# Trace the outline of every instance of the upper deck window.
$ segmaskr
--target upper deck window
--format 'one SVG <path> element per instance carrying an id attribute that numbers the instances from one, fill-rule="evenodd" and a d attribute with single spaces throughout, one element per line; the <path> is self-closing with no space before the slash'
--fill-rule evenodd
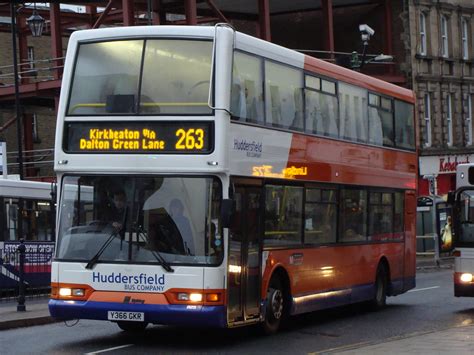
<path id="1" fill-rule="evenodd" d="M 369 93 L 369 143 L 394 147 L 393 132 L 394 125 L 393 120 L 392 100 L 375 94 Z"/>
<path id="2" fill-rule="evenodd" d="M 233 75 L 231 93 L 231 111 L 234 118 L 243 121 L 264 124 L 263 78 L 262 59 L 258 57 L 249 55 L 239 52 L 235 52 L 233 67 Z"/>
<path id="3" fill-rule="evenodd" d="M 308 75 L 305 75 L 305 104 L 306 116 L 306 132 L 324 135 L 327 136 L 338 137 L 338 127 L 339 123 L 338 116 L 338 103 L 336 93 L 336 83 Z"/>
<path id="4" fill-rule="evenodd" d="M 265 63 L 265 91 L 266 99 L 265 103 L 266 115 L 266 123 L 271 126 L 282 128 L 288 128 L 300 131 L 304 130 L 303 103 L 303 77 L 301 71 L 291 67 L 279 64 L 266 60 Z"/>
<path id="5" fill-rule="evenodd" d="M 413 105 L 403 102 L 404 101 L 395 100 L 394 104 L 395 112 L 395 143 L 398 148 L 406 149 L 415 150 L 415 130 L 414 109 Z"/>
<path id="6" fill-rule="evenodd" d="M 340 138 L 361 142 L 367 142 L 368 129 L 367 120 L 367 90 L 340 82 L 339 87 L 340 122 L 339 131 L 340 129 Z"/>
<path id="7" fill-rule="evenodd" d="M 211 66 L 212 41 L 156 39 L 147 40 L 123 40 L 80 44 L 74 71 L 67 115 L 151 115 L 172 115 L 209 114 L 213 111 L 207 105 L 209 91 L 209 82 Z"/>

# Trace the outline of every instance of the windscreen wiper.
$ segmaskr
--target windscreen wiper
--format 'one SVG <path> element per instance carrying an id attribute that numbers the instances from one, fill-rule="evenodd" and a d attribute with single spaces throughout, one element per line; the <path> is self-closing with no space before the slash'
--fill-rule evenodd
<path id="1" fill-rule="evenodd" d="M 174 272 L 174 270 L 171 266 L 169 262 L 167 262 L 165 258 L 156 250 L 150 250 L 150 251 L 158 262 L 159 262 L 166 271 L 170 272 Z M 137 229 L 137 233 L 143 235 L 147 241 L 148 243 L 149 239 L 147 232 L 140 226 Z"/>
<path id="2" fill-rule="evenodd" d="M 92 257 L 85 267 L 87 269 L 92 269 L 93 267 L 97 262 L 100 257 L 116 236 L 118 236 L 120 231 L 122 230 L 122 226 L 121 228 L 114 228 L 113 232 L 112 232 L 104 243 L 94 256 Z"/>

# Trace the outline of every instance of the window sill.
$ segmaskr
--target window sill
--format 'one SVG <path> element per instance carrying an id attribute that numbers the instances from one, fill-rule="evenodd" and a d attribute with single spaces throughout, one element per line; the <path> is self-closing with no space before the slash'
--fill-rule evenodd
<path id="1" fill-rule="evenodd" d="M 444 57 L 440 56 L 439 59 L 441 61 L 447 62 L 450 63 L 454 63 L 456 60 L 453 58 L 448 57 Z"/>
<path id="2" fill-rule="evenodd" d="M 415 56 L 416 59 L 420 59 L 430 61 L 434 60 L 434 57 L 427 55 L 417 53 Z"/>

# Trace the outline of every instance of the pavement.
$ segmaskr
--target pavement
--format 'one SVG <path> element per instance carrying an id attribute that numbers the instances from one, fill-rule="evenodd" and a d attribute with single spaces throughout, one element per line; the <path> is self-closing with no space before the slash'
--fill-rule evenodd
<path id="1" fill-rule="evenodd" d="M 17 310 L 17 301 L 0 301 L 0 331 L 15 328 L 24 327 L 47 324 L 55 322 L 57 321 L 50 317 L 48 307 L 48 297 L 42 297 L 31 299 L 27 298 L 25 304 L 26 311 L 19 312 Z"/>
<path id="2" fill-rule="evenodd" d="M 411 334 L 383 340 L 379 342 L 363 342 L 344 347 L 325 350 L 319 354 L 382 354 L 386 355 L 393 354 L 442 354 L 446 353 L 465 354 L 474 354 L 474 322 L 457 327 L 435 331 Z M 46 324 L 56 322 L 49 314 L 47 297 L 42 298 L 26 299 L 26 312 L 17 312 L 17 302 L 13 301 L 0 302 L 0 331 L 15 328 Z M 437 266 L 432 256 L 417 257 L 417 270 L 423 272 L 435 271 L 440 268 L 448 269 L 453 267 L 453 258 L 441 258 Z"/>

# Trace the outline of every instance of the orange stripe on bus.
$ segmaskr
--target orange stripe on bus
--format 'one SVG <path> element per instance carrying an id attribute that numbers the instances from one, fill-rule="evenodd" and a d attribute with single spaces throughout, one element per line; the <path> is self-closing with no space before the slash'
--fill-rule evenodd
<path id="1" fill-rule="evenodd" d="M 149 304 L 169 304 L 164 294 L 158 293 L 145 293 L 133 292 L 111 291 L 96 291 L 90 296 L 89 300 L 95 302 L 105 302 L 126 303 Z"/>

